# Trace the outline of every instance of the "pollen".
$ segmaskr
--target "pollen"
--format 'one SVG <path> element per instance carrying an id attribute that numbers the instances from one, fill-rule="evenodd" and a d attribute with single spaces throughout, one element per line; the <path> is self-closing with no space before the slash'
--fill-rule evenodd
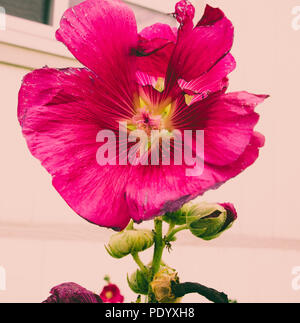
<path id="1" fill-rule="evenodd" d="M 186 94 L 185 97 L 185 101 L 187 105 L 190 105 L 194 97 L 194 96 Z"/>
<path id="2" fill-rule="evenodd" d="M 145 131 L 149 136 L 152 130 L 158 130 L 163 131 L 165 130 L 171 132 L 171 119 L 173 104 L 170 100 L 165 100 L 163 102 L 152 104 L 150 99 L 145 96 L 140 95 L 136 101 L 135 109 L 135 113 L 131 120 L 127 120 L 127 129 L 130 131 L 141 130 Z M 159 78 L 157 86 L 161 89 L 164 87 L 164 80 Z"/>
<path id="3" fill-rule="evenodd" d="M 108 291 L 108 293 L 107 291 L 105 295 L 107 299 L 112 299 L 113 297 L 113 293 L 110 291 Z"/>
<path id="4" fill-rule="evenodd" d="M 162 92 L 164 91 L 165 87 L 165 82 L 164 78 L 159 77 L 157 80 L 157 81 L 154 87 L 157 91 Z"/>

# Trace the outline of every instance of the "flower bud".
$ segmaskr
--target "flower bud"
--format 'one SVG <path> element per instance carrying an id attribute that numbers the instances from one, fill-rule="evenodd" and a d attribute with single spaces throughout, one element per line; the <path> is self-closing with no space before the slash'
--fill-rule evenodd
<path id="1" fill-rule="evenodd" d="M 189 216 L 187 216 L 187 222 L 188 227 L 192 234 L 202 239 L 207 240 L 211 240 L 216 238 L 221 235 L 221 233 L 230 228 L 235 220 L 237 219 L 237 214 L 235 209 L 233 205 L 229 203 L 219 204 L 211 204 L 204 202 L 197 204 L 189 204 L 186 206 L 190 208 Z"/>
<path id="2" fill-rule="evenodd" d="M 153 245 L 154 241 L 154 235 L 152 231 L 148 230 L 125 229 L 125 230 L 112 236 L 111 237 L 108 245 L 106 248 L 107 252 L 114 258 L 122 258 L 130 254 L 137 253 L 145 250 L 149 248 Z"/>
<path id="3" fill-rule="evenodd" d="M 150 285 L 157 301 L 160 303 L 176 303 L 180 302 L 181 298 L 176 298 L 172 291 L 172 284 L 175 283 L 179 283 L 179 279 L 177 274 L 175 270 L 168 267 L 163 267 L 154 277 L 154 278 Z"/>
<path id="4" fill-rule="evenodd" d="M 140 294 L 147 295 L 148 293 L 149 285 L 144 273 L 140 270 L 139 269 L 135 271 L 130 277 L 128 275 L 127 278 L 128 284 L 132 291 L 136 293 L 136 294 Z"/>

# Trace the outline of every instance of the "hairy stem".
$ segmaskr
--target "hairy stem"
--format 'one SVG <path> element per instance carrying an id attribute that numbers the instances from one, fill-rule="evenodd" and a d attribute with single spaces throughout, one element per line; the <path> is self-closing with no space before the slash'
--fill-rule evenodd
<path id="1" fill-rule="evenodd" d="M 185 223 L 184 225 L 179 226 L 176 228 L 175 228 L 168 233 L 165 239 L 167 241 L 171 241 L 172 239 L 178 232 L 188 229 L 188 227 Z"/>
<path id="2" fill-rule="evenodd" d="M 147 274 L 147 270 L 146 267 L 141 260 L 138 253 L 133 253 L 132 256 L 134 260 L 144 274 Z"/>
<path id="3" fill-rule="evenodd" d="M 159 270 L 161 263 L 162 256 L 165 245 L 162 234 L 162 219 L 160 218 L 156 218 L 155 221 L 155 232 L 154 245 L 155 243 L 154 249 L 154 253 L 152 265 L 152 279 Z"/>
<path id="4" fill-rule="evenodd" d="M 167 234 L 168 236 L 170 232 L 171 233 L 174 228 L 175 228 L 175 224 L 174 223 L 170 223 Z"/>
<path id="5" fill-rule="evenodd" d="M 154 252 L 151 270 L 150 283 L 153 279 L 156 273 L 158 272 L 161 265 L 163 251 L 165 246 L 165 243 L 163 239 L 162 230 L 163 223 L 161 217 L 159 217 L 154 220 L 155 229 L 154 246 Z M 156 301 L 154 296 L 152 292 L 151 286 L 149 284 L 149 289 L 148 302 L 151 303 L 155 303 Z"/>

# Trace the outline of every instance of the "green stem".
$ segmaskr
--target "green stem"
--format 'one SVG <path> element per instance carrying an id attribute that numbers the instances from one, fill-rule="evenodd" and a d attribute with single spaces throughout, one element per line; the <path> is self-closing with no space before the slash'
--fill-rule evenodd
<path id="1" fill-rule="evenodd" d="M 171 241 L 172 239 L 178 232 L 188 229 L 188 227 L 185 223 L 184 225 L 179 226 L 176 228 L 172 230 L 170 230 L 172 231 L 168 233 L 165 239 L 167 241 Z"/>
<path id="2" fill-rule="evenodd" d="M 154 246 L 154 252 L 151 270 L 149 282 L 153 282 L 152 281 L 155 275 L 159 270 L 161 265 L 163 251 L 165 246 L 165 243 L 163 239 L 162 228 L 163 224 L 162 219 L 163 218 L 159 217 L 154 220 L 155 229 Z M 148 303 L 153 303 L 157 302 L 151 288 L 150 283 L 149 286 Z"/>
<path id="3" fill-rule="evenodd" d="M 134 260 L 144 274 L 148 273 L 147 272 L 146 266 L 143 263 L 140 258 L 138 253 L 133 253 L 132 256 Z"/>
<path id="4" fill-rule="evenodd" d="M 155 221 L 155 232 L 154 245 L 155 243 L 154 249 L 154 253 L 152 265 L 152 279 L 159 270 L 161 263 L 162 256 L 165 245 L 162 234 L 162 219 L 160 218 L 156 218 Z"/>
<path id="5" fill-rule="evenodd" d="M 175 228 L 175 224 L 174 223 L 170 223 L 167 234 L 165 235 L 167 235 L 171 232 L 173 232 L 171 231 Z"/>

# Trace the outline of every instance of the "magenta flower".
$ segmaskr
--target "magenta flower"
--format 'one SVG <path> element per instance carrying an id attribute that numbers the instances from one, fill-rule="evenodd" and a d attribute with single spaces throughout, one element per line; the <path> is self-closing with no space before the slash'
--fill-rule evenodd
<path id="1" fill-rule="evenodd" d="M 42 303 L 104 303 L 99 296 L 75 283 L 64 283 L 51 289 L 51 295 Z"/>
<path id="2" fill-rule="evenodd" d="M 108 285 L 104 287 L 100 295 L 100 296 L 104 303 L 123 303 L 124 301 L 124 296 L 122 295 L 121 294 L 120 290 L 117 285 L 109 283 Z"/>
<path id="3" fill-rule="evenodd" d="M 207 6 L 204 16 L 197 25 L 193 26 L 194 7 L 186 1 L 180 1 L 176 7 L 175 16 L 180 24 L 178 30 L 163 24 L 156 24 L 145 29 L 138 34 L 134 13 L 120 0 L 88 0 L 64 12 L 57 37 L 85 67 L 60 69 L 45 68 L 32 72 L 25 77 L 19 95 L 18 117 L 30 151 L 42 164 L 53 177 L 53 185 L 74 211 L 87 220 L 101 226 L 123 229 L 131 219 L 140 222 L 178 209 L 185 203 L 210 189 L 214 189 L 241 172 L 255 161 L 264 142 L 263 136 L 253 130 L 260 116 L 253 109 L 268 96 L 251 94 L 246 92 L 225 93 L 228 85 L 227 75 L 235 68 L 235 60 L 229 52 L 233 42 L 233 26 L 221 10 Z M 119 129 L 119 122 L 128 122 L 128 135 L 134 129 L 150 130 L 154 129 L 165 130 L 169 133 L 173 130 L 204 130 L 204 170 L 200 176 L 186 177 L 187 165 L 136 165 L 108 165 L 100 166 L 96 159 L 97 152 L 101 144 L 95 140 L 100 130 L 107 129 L 117 133 Z"/>

